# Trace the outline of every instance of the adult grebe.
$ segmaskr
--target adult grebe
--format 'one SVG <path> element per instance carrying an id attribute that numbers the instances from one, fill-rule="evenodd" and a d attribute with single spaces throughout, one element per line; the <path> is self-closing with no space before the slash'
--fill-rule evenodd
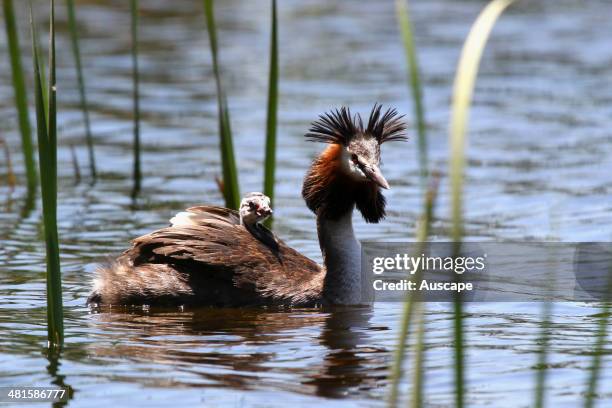
<path id="1" fill-rule="evenodd" d="M 132 246 L 107 267 L 100 268 L 88 303 L 125 305 L 140 304 L 157 305 L 164 304 L 228 306 L 269 305 L 311 306 L 319 304 L 339 304 L 348 305 L 361 303 L 361 246 L 353 234 L 352 213 L 356 206 L 367 223 L 376 223 L 385 217 L 385 200 L 380 189 L 390 187 L 380 171 L 380 145 L 386 141 L 405 140 L 403 123 L 393 108 L 382 114 L 380 105 L 374 105 L 365 127 L 359 114 L 353 116 L 347 107 L 320 116 L 312 125 L 306 138 L 331 144 L 313 162 L 304 179 L 302 194 L 307 205 L 316 215 L 319 240 L 324 262 L 323 267 L 291 248 L 258 223 L 241 225 L 239 214 L 234 210 L 211 206 L 193 207 L 173 218 L 172 225 L 135 239 Z"/>

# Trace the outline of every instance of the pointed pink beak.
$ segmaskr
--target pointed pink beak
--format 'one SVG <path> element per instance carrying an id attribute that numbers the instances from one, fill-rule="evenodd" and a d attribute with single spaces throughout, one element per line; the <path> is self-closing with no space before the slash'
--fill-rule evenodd
<path id="1" fill-rule="evenodd" d="M 368 179 L 375 183 L 382 188 L 389 189 L 390 187 L 388 183 L 382 174 L 379 167 L 375 165 L 370 165 L 363 168 L 364 173 Z"/>

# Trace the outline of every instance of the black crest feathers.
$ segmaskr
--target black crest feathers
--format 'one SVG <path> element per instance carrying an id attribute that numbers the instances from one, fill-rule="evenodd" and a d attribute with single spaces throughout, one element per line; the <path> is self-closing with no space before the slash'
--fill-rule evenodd
<path id="1" fill-rule="evenodd" d="M 380 144 L 390 141 L 408 140 L 404 133 L 406 127 L 402 120 L 403 116 L 398 114 L 395 108 L 389 108 L 381 115 L 382 105 L 376 103 L 369 116 L 367 127 L 364 128 L 363 120 L 359 114 L 352 115 L 350 109 L 346 107 L 342 107 L 323 114 L 311 125 L 309 132 L 305 135 L 309 140 L 322 142 L 326 143 L 348 145 L 355 136 L 362 135 L 370 135 L 376 139 Z"/>

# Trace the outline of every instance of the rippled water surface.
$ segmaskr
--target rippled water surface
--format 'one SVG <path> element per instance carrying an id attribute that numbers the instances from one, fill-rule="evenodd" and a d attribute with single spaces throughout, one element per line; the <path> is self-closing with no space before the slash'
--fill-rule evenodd
<path id="1" fill-rule="evenodd" d="M 386 377 L 397 332 L 401 304 L 379 303 L 373 309 L 268 311 L 264 310 L 118 310 L 114 313 L 93 313 L 84 305 L 95 266 L 125 248 L 130 238 L 162 226 L 177 211 L 198 203 L 222 203 L 214 180 L 219 171 L 215 92 L 201 1 L 142 1 L 141 30 L 143 193 L 135 204 L 131 199 L 131 74 L 128 2 L 83 0 L 78 2 L 83 54 L 100 177 L 96 184 L 76 183 L 69 148 L 74 145 L 86 181 L 87 158 L 63 3 L 58 5 L 59 157 L 59 231 L 61 240 L 67 344 L 59 365 L 49 364 L 42 349 L 46 342 L 44 250 L 39 209 L 28 211 L 22 181 L 14 191 L 0 185 L 0 386 L 61 383 L 74 387 L 73 406 L 99 406 L 103 403 L 136 406 L 190 405 L 269 406 L 273 405 L 380 406 L 388 389 Z M 471 120 L 466 207 L 466 232 L 470 240 L 609 241 L 612 222 L 612 133 L 612 62 L 610 2 L 541 1 L 520 3 L 508 12 L 496 26 L 481 67 Z M 304 1 L 279 1 L 280 59 L 280 95 L 277 198 L 275 205 L 275 229 L 289 244 L 320 261 L 313 218 L 300 199 L 301 176 L 321 145 L 304 142 L 302 135 L 315 116 L 333 106 L 348 104 L 356 111 L 367 112 L 375 100 L 396 106 L 410 118 L 412 112 L 401 45 L 392 2 Z M 267 1 L 222 1 L 217 6 L 221 58 L 231 109 L 242 191 L 261 190 L 266 97 L 269 9 Z M 467 307 L 468 400 L 471 406 L 528 406 L 532 399 L 541 305 L 528 303 L 486 304 Z M 433 238 L 444 241 L 449 223 L 445 176 L 450 90 L 460 47 L 483 2 L 436 0 L 411 4 L 424 80 L 431 161 L 443 174 Z M 547 392 L 551 406 L 573 407 L 584 392 L 597 323 L 598 304 L 562 303 L 554 304 Z M 391 185 L 387 221 L 373 226 L 356 219 L 359 238 L 373 240 L 404 240 L 412 238 L 421 202 L 415 140 L 383 148 L 384 172 Z M 446 304 L 427 304 L 426 399 L 433 406 L 445 406 L 453 401 L 451 314 Z M 3 29 L 0 45 L 0 133 L 8 142 L 19 181 L 24 180 Z M 601 406 L 612 406 L 612 361 L 604 358 L 598 400 Z M 18 3 L 22 47 L 29 56 L 25 4 Z M 37 18 L 44 24 L 46 2 L 41 0 Z M 6 162 L 1 159 L 0 179 L 6 179 Z"/>

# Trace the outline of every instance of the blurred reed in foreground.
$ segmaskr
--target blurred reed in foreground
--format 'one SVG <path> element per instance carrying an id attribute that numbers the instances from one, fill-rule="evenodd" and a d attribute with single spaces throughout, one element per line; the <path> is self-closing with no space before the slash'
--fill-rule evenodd
<path id="1" fill-rule="evenodd" d="M 465 151 L 470 107 L 482 54 L 489 36 L 494 25 L 501 14 L 514 0 L 492 0 L 482 11 L 473 25 L 464 44 L 459 61 L 454 83 L 451 107 L 451 115 L 449 141 L 450 148 L 449 169 L 451 200 L 451 239 L 454 244 L 454 255 L 459 256 L 464 227 L 462 210 L 463 204 L 463 188 L 465 177 Z M 457 292 L 454 303 L 454 342 L 453 346 L 455 359 L 455 407 L 460 408 L 464 407 L 465 393 L 465 380 L 463 302 L 460 292 Z M 456 273 L 456 278 L 460 279 L 460 275 Z"/>
<path id="2" fill-rule="evenodd" d="M 607 297 L 602 300 L 601 311 L 598 315 L 593 317 L 598 318 L 598 328 L 595 340 L 594 349 L 592 353 L 592 359 L 588 377 L 584 403 L 584 408 L 593 408 L 595 404 L 595 399 L 597 396 L 597 389 L 601 373 L 602 357 L 606 354 L 610 354 L 605 349 L 608 332 L 608 328 L 610 317 L 612 313 L 612 264 L 608 268 L 608 277 L 606 287 Z"/>
<path id="3" fill-rule="evenodd" d="M 472 27 L 463 47 L 455 77 L 451 109 L 449 166 L 451 201 L 451 237 L 456 257 L 459 253 L 463 234 L 462 204 L 465 162 L 465 145 L 467 137 L 467 126 L 471 101 L 481 57 L 489 35 L 499 15 L 511 4 L 513 0 L 493 0 L 482 11 Z M 421 133 L 425 135 L 425 129 L 422 108 L 422 96 L 411 27 L 405 2 L 398 0 L 397 11 L 407 56 L 411 72 L 410 78 L 412 86 L 417 123 L 421 122 Z M 453 345 L 454 357 L 455 407 L 460 408 L 464 407 L 464 365 L 463 302 L 459 295 L 454 300 L 454 314 L 453 325 L 454 341 Z M 396 406 L 399 394 L 398 386 L 401 375 L 404 350 L 406 346 L 407 335 L 414 311 L 415 296 L 409 295 L 406 301 L 403 317 L 400 324 L 400 334 L 392 370 L 389 406 Z M 423 405 L 422 396 L 423 382 L 422 375 L 424 326 L 422 308 L 420 313 L 417 342 L 416 370 L 413 380 L 413 390 L 412 407 L 419 407 Z M 433 203 L 426 200 L 424 215 L 427 227 L 431 221 Z M 417 241 L 421 243 L 428 239 L 428 228 L 418 233 Z M 424 135 L 419 150 L 420 155 L 427 153 Z M 426 174 L 426 170 L 421 165 L 421 175 Z M 419 279 L 420 271 L 416 272 L 415 279 Z M 427 163 L 426 158 L 421 158 L 421 163 Z"/>
<path id="4" fill-rule="evenodd" d="M 421 185 L 423 188 L 426 186 L 428 174 L 428 157 L 427 146 L 426 125 L 421 77 L 414 39 L 413 30 L 408 7 L 407 0 L 396 0 L 396 13 L 400 29 L 406 57 L 406 63 L 408 67 L 408 76 L 413 100 L 414 118 L 416 123 L 418 139 L 418 148 L 417 152 L 420 169 L 419 168 Z"/>
<path id="5" fill-rule="evenodd" d="M 398 339 L 391 368 L 390 379 L 391 384 L 388 400 L 388 406 L 393 407 L 397 406 L 399 395 L 399 387 L 403 372 L 403 366 L 409 335 L 409 330 L 415 314 L 418 322 L 415 352 L 415 364 L 412 389 L 411 407 L 422 407 L 424 382 L 423 377 L 425 331 L 425 306 L 418 291 L 407 292 L 403 307 Z M 434 211 L 439 183 L 439 174 L 435 172 L 432 176 L 431 183 L 424 197 L 423 211 L 417 227 L 416 240 L 418 244 L 414 254 L 424 253 L 426 247 L 426 243 L 429 237 L 432 223 L 434 218 Z M 413 276 L 414 281 L 419 281 L 422 276 L 422 270 L 418 267 Z"/>

